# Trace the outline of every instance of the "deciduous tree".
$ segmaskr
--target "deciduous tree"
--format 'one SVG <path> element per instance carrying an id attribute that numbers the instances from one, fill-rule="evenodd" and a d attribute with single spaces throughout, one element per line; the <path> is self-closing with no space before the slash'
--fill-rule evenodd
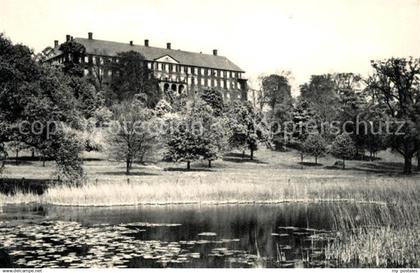
<path id="1" fill-rule="evenodd" d="M 68 138 L 64 140 L 65 134 L 58 129 L 58 124 L 63 123 L 77 128 L 80 114 L 75 106 L 76 102 L 73 91 L 69 85 L 68 78 L 60 69 L 38 64 L 32 57 L 32 51 L 24 45 L 13 45 L 11 41 L 0 35 L 0 106 L 1 110 L 0 115 L 1 124 L 0 137 L 0 143 L 11 141 L 19 141 L 36 148 L 46 150 L 46 146 L 50 147 L 52 152 L 51 158 L 56 160 L 58 169 L 65 170 L 66 175 L 73 171 L 72 180 L 76 177 L 80 178 L 82 169 L 79 160 L 75 160 L 73 165 L 63 166 L 67 161 L 60 159 L 64 157 L 78 158 L 80 154 L 75 145 L 70 145 L 65 148 L 60 148 L 64 143 L 77 142 L 76 139 Z M 35 126 L 36 132 L 33 127 L 34 123 L 39 126 Z"/>
<path id="2" fill-rule="evenodd" d="M 284 104 L 288 103 L 291 99 L 291 87 L 287 77 L 283 75 L 273 74 L 262 78 L 262 98 L 263 104 L 267 105 L 273 110 L 275 109 L 276 105 L 280 104 Z"/>
<path id="3" fill-rule="evenodd" d="M 315 164 L 319 163 L 318 162 L 318 158 L 324 155 L 327 151 L 327 144 L 323 137 L 321 135 L 315 134 L 310 134 L 306 139 L 303 145 L 305 153 L 315 158 Z"/>
<path id="4" fill-rule="evenodd" d="M 111 82 L 111 91 L 107 96 L 108 103 L 111 104 L 113 100 L 121 101 L 126 100 L 132 100 L 136 95 L 143 98 L 145 104 L 149 107 L 154 107 L 160 99 L 162 95 L 158 86 L 158 84 L 152 73 L 148 68 L 144 56 L 137 52 L 133 51 L 123 52 L 117 54 L 118 62 L 113 63 L 111 67 L 113 75 Z"/>
<path id="5" fill-rule="evenodd" d="M 245 152 L 246 148 L 250 150 L 250 157 L 252 161 L 253 159 L 254 151 L 256 151 L 258 147 L 258 140 L 265 140 L 265 136 L 263 131 L 258 129 L 258 125 L 261 119 L 255 111 L 250 102 L 245 102 L 235 101 L 230 107 L 230 111 L 226 114 L 230 121 L 229 124 L 231 133 L 230 134 L 229 143 L 232 148 L 236 148 L 241 149 Z"/>
<path id="6" fill-rule="evenodd" d="M 404 173 L 408 174 L 412 172 L 412 158 L 420 149 L 419 137 L 420 133 L 420 129 L 417 125 L 420 117 L 417 112 L 420 102 L 420 90 L 419 86 L 420 68 L 420 59 L 408 58 L 391 58 L 386 60 L 372 61 L 372 65 L 374 69 L 374 74 L 368 78 L 368 87 L 371 91 L 375 99 L 376 103 L 386 105 L 388 109 L 387 114 L 392 122 L 391 131 L 387 138 L 388 145 L 404 157 Z"/>
<path id="7" fill-rule="evenodd" d="M 146 107 L 141 102 L 137 101 L 131 102 L 125 101 L 112 107 L 113 116 L 111 124 L 112 124 L 108 131 L 107 140 L 109 147 L 108 152 L 111 158 L 125 162 L 126 166 L 126 175 L 130 174 L 133 162 L 136 160 L 142 160 L 145 153 L 153 147 L 157 135 L 152 132 L 150 126 L 155 113 Z"/>
<path id="8" fill-rule="evenodd" d="M 356 148 L 352 139 L 349 135 L 344 133 L 345 134 L 338 135 L 333 142 L 331 148 L 331 154 L 338 158 L 342 159 L 343 163 L 343 169 L 345 169 L 345 161 L 346 159 L 350 159 L 354 156 Z"/>

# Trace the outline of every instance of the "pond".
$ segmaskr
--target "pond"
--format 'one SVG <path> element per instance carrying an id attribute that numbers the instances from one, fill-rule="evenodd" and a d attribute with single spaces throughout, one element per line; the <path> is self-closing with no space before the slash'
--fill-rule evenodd
<path id="1" fill-rule="evenodd" d="M 299 203 L 285 203 L 274 205 L 198 206 L 153 206 L 106 208 L 83 208 L 47 206 L 4 206 L 0 211 L 0 249 L 6 250 L 16 267 L 44 267 L 48 268 L 61 267 L 81 268 L 100 267 L 128 267 L 132 268 L 155 267 L 332 267 L 332 261 L 325 258 L 324 247 L 337 238 L 334 229 L 334 204 L 322 203 L 309 204 Z"/>

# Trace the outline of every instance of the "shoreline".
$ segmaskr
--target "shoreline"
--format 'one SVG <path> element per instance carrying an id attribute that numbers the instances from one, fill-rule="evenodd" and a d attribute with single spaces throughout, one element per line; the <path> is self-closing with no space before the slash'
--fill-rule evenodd
<path id="1" fill-rule="evenodd" d="M 200 205 L 211 206 L 238 205 L 272 205 L 288 203 L 304 203 L 308 204 L 325 203 L 349 203 L 362 204 L 386 206 L 389 205 L 387 202 L 379 201 L 368 201 L 352 199 L 286 199 L 282 200 L 266 200 L 244 201 L 235 200 L 225 201 L 180 201 L 158 202 L 149 202 L 131 203 L 107 204 L 109 205 L 101 204 L 66 204 L 50 202 L 43 203 L 41 202 L 18 202 L 14 203 L 10 202 L 5 202 L 0 205 L 0 207 L 8 206 L 13 205 L 45 205 L 61 207 L 88 207 L 103 208 L 126 207 L 156 206 Z"/>

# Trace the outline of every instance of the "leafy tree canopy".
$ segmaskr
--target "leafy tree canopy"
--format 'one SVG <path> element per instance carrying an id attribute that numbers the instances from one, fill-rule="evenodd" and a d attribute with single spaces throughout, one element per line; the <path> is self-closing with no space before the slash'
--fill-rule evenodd
<path id="1" fill-rule="evenodd" d="M 162 96 L 156 80 L 151 72 L 147 67 L 144 56 L 137 52 L 133 51 L 123 52 L 117 54 L 118 62 L 112 63 L 111 68 L 113 72 L 113 76 L 111 82 L 111 92 L 107 95 L 108 102 L 112 102 L 114 100 L 120 101 L 133 99 L 135 95 L 140 95 L 143 99 L 145 104 L 149 107 L 154 107 L 158 102 Z"/>

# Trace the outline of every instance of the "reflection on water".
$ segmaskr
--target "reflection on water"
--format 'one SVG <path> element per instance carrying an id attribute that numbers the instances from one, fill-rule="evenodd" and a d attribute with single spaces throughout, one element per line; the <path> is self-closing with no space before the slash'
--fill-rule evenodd
<path id="1" fill-rule="evenodd" d="M 327 243 L 335 238 L 335 234 L 332 230 L 334 219 L 333 204 L 283 204 L 273 205 L 211 206 L 206 207 L 194 206 L 185 207 L 181 206 L 105 208 L 33 207 L 3 207 L 3 214 L 0 214 L 0 248 L 7 249 L 15 264 L 20 267 L 216 267 L 315 267 L 334 266 L 325 257 L 323 250 Z"/>

